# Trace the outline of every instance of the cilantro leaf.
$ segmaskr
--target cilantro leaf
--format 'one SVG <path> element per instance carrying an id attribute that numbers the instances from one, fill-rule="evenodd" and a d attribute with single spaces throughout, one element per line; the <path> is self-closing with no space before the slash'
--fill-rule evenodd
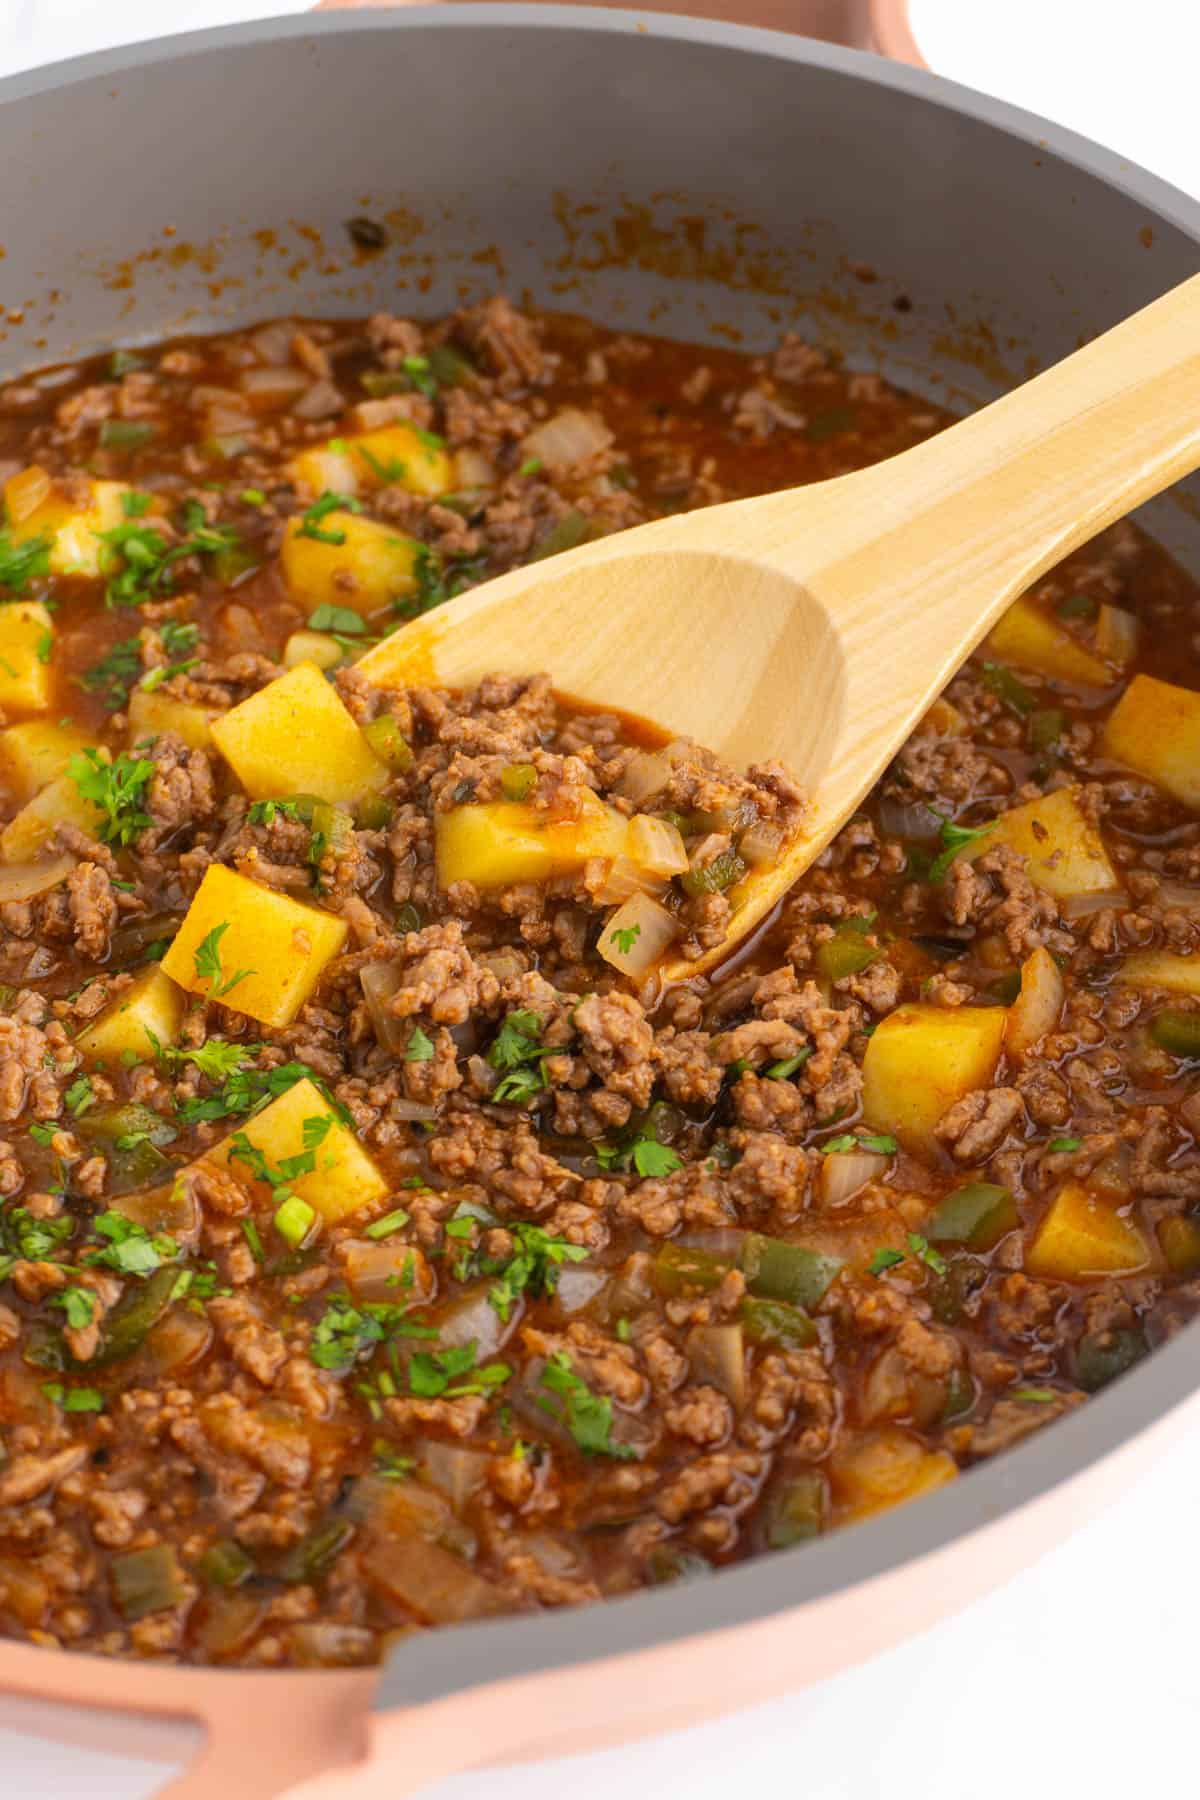
<path id="1" fill-rule="evenodd" d="M 103 1249 L 86 1251 L 84 1260 L 91 1265 L 98 1264 L 113 1268 L 119 1273 L 144 1277 L 156 1271 L 163 1263 L 176 1260 L 180 1253 L 178 1244 L 174 1238 L 164 1233 L 151 1234 L 142 1225 L 118 1212 L 109 1210 L 95 1216 L 91 1222 L 92 1231 L 106 1241 Z"/>
<path id="2" fill-rule="evenodd" d="M 210 982 L 208 999 L 217 999 L 227 995 L 241 982 L 257 971 L 250 969 L 240 969 L 226 978 L 222 968 L 220 953 L 220 940 L 230 926 L 228 920 L 212 929 L 202 940 L 194 952 L 194 963 L 196 978 Z"/>
<path id="3" fill-rule="evenodd" d="M 352 497 L 327 490 L 303 513 L 297 532 L 298 536 L 307 537 L 328 545 L 340 546 L 346 543 L 346 532 L 338 528 L 325 528 L 321 522 L 333 511 L 346 511 L 357 514 L 363 511 L 362 504 Z"/>
<path id="4" fill-rule="evenodd" d="M 888 1269 L 901 1263 L 905 1260 L 904 1253 L 896 1249 L 884 1248 L 876 1251 L 868 1265 L 868 1274 L 878 1277 Z"/>
<path id="5" fill-rule="evenodd" d="M 537 1404 L 566 1426 L 580 1449 L 585 1455 L 605 1455 L 618 1460 L 634 1460 L 638 1454 L 631 1445 L 615 1442 L 612 1437 L 612 1401 L 608 1397 L 595 1394 L 575 1372 L 568 1356 L 560 1351 L 549 1359 L 541 1373 L 541 1385 L 559 1398 L 560 1405 L 539 1395 Z"/>
<path id="6" fill-rule="evenodd" d="M 943 817 L 940 832 L 941 852 L 930 862 L 927 878 L 931 884 L 939 884 L 944 878 L 951 864 L 962 849 L 978 840 L 994 829 L 996 820 L 976 828 L 962 827 Z"/>
<path id="7" fill-rule="evenodd" d="M 557 1270 L 563 1264 L 585 1261 L 589 1253 L 586 1247 L 552 1236 L 540 1227 L 522 1222 L 515 1222 L 507 1227 L 514 1241 L 513 1255 L 507 1262 L 479 1261 L 477 1265 L 483 1273 L 498 1272 L 500 1277 L 489 1290 L 488 1299 L 502 1320 L 506 1321 L 516 1300 L 527 1293 L 533 1297 L 552 1295 L 557 1287 Z"/>
<path id="8" fill-rule="evenodd" d="M 53 540 L 42 533 L 17 544 L 12 543 L 10 529 L 0 529 L 0 586 L 8 589 L 11 594 L 23 593 L 33 578 L 49 574 L 49 558 Z"/>
<path id="9" fill-rule="evenodd" d="M 659 1144 L 656 1139 L 640 1138 L 632 1145 L 632 1157 L 634 1168 L 639 1175 L 645 1178 L 663 1177 L 682 1167 L 682 1159 L 670 1147 Z"/>
<path id="10" fill-rule="evenodd" d="M 141 638 L 136 636 L 117 642 L 100 661 L 88 668 L 80 678 L 80 684 L 85 691 L 102 695 L 108 711 L 117 711 L 127 703 L 131 684 L 138 678 L 142 669 Z"/>
<path id="11" fill-rule="evenodd" d="M 512 1371 L 508 1364 L 497 1362 L 476 1368 L 477 1345 L 473 1339 L 469 1344 L 449 1348 L 444 1351 L 415 1352 L 409 1362 L 408 1373 L 410 1390 L 414 1395 L 424 1398 L 453 1398 L 486 1392 L 500 1386 L 510 1378 Z"/>
<path id="12" fill-rule="evenodd" d="M 102 814 L 98 828 L 102 842 L 127 848 L 153 820 L 142 808 L 148 786 L 155 773 L 155 765 L 150 759 L 134 757 L 123 751 L 106 761 L 99 750 L 89 746 L 71 758 L 66 769 L 81 797 L 92 802 Z"/>
<path id="13" fill-rule="evenodd" d="M 79 1287 L 68 1287 L 53 1295 L 49 1305 L 61 1308 L 66 1314 L 68 1327 L 81 1330 L 91 1322 L 95 1311 L 95 1295 L 90 1289 Z"/>
<path id="14" fill-rule="evenodd" d="M 362 635 L 366 629 L 364 621 L 359 613 L 349 608 L 322 602 L 308 617 L 307 626 L 312 630 L 324 632 L 339 632 L 349 636 Z"/>
<path id="15" fill-rule="evenodd" d="M 637 939 L 641 934 L 641 924 L 635 924 L 628 927 L 614 929 L 609 934 L 609 941 L 615 945 L 619 953 L 623 955 L 629 955 Z"/>
<path id="16" fill-rule="evenodd" d="M 913 1255 L 937 1275 L 944 1275 L 948 1269 L 945 1258 L 931 1246 L 925 1236 L 910 1231 L 907 1235 L 907 1242 Z"/>
<path id="17" fill-rule="evenodd" d="M 405 1062 L 425 1062 L 435 1059 L 435 1045 L 419 1025 L 414 1027 L 405 1049 L 404 1058 Z"/>
<path id="18" fill-rule="evenodd" d="M 61 1383 L 50 1382 L 42 1384 L 42 1392 L 51 1402 L 67 1413 L 98 1413 L 104 1410 L 104 1398 L 99 1390 L 92 1388 L 67 1388 Z"/>

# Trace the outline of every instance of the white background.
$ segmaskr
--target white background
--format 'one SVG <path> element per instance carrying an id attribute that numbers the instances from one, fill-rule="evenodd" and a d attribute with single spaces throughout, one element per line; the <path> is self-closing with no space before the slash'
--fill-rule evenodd
<path id="1" fill-rule="evenodd" d="M 690 1800 L 795 1800 L 1039 1800 L 1086 1791 L 1089 1800 L 1145 1793 L 1193 1794 L 1200 1783 L 1196 1736 L 1200 1681 L 1196 1618 L 1200 1442 L 1165 1457 L 1107 1516 L 1081 1529 L 1049 1559 L 959 1617 L 860 1670 L 800 1695 L 700 1729 L 621 1750 L 522 1770 L 462 1776 L 429 1791 L 423 1800 L 557 1800 L 609 1800 L 618 1795 L 684 1795 Z M 1200 5 L 1185 0 L 911 0 L 917 36 L 932 66 L 1100 138 L 1191 192 L 1200 192 L 1200 136 L 1196 124 L 1196 71 L 1200 63 Z M 186 29 L 252 15 L 302 11 L 296 0 L 19 0 L 0 0 L 0 72 L 173 28 Z M 150 1764 L 66 1751 L 0 1730 L 0 1794 L 11 1800 L 149 1800 L 164 1772 Z"/>

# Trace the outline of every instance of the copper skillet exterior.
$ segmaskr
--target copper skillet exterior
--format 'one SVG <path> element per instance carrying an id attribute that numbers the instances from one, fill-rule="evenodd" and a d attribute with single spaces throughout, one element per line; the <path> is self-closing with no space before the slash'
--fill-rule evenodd
<path id="1" fill-rule="evenodd" d="M 252 25 L 105 54 L 0 83 L 0 157 L 27 201 L 0 226 L 1 359 L 9 372 L 108 341 L 298 309 L 359 311 L 390 301 L 431 310 L 498 281 L 547 301 L 697 336 L 735 324 L 747 342 L 764 341 L 793 319 L 929 393 L 979 399 L 1195 270 L 1200 208 L 1124 162 L 1009 107 L 855 52 L 742 28 L 627 13 L 495 4 Z M 67 1740 L 196 1762 L 168 1791 L 177 1800 L 370 1800 L 408 1793 L 455 1768 L 628 1740 L 820 1679 L 929 1624 L 1024 1566 L 1116 1494 L 1173 1434 L 1200 1420 L 1195 1327 L 1070 1419 L 913 1507 L 707 1581 L 582 1610 L 444 1631 L 399 1647 L 384 1672 L 276 1674 L 137 1666 L 0 1642 L 0 1722 Z M 364 267 L 333 247 L 348 212 L 384 211 L 399 243 L 395 265 Z M 1150 522 L 1166 543 L 1200 568 L 1200 529 L 1187 509 L 1167 503 Z M 459 102 L 451 130 L 438 91 Z"/>

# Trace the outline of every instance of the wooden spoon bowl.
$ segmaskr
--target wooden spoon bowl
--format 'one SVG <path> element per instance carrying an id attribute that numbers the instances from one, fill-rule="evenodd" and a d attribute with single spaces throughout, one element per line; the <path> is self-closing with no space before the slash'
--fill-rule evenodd
<path id="1" fill-rule="evenodd" d="M 1011 394 L 895 458 L 842 478 L 663 519 L 511 572 L 421 617 L 368 652 L 357 666 L 378 685 L 466 686 L 488 672 L 547 670 L 562 694 L 643 717 L 706 745 L 737 766 L 779 758 L 795 772 L 812 799 L 801 829 L 777 864 L 744 879 L 726 942 L 695 961 L 673 960 L 660 970 L 664 982 L 699 973 L 722 959 L 758 924 L 848 819 L 945 683 L 1012 601 L 1066 553 L 1200 463 L 1200 277 L 1195 277 Z"/>

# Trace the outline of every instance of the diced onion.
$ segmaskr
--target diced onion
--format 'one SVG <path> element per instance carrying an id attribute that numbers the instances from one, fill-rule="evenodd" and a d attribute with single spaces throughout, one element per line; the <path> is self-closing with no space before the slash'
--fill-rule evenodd
<path id="1" fill-rule="evenodd" d="M 698 1382 L 710 1384 L 725 1393 L 735 1407 L 740 1408 L 744 1403 L 746 1395 L 745 1357 L 742 1327 L 737 1324 L 698 1326 L 688 1336 L 686 1348 L 693 1378 Z"/>
<path id="2" fill-rule="evenodd" d="M 344 402 L 341 392 L 334 383 L 326 379 L 319 379 L 311 384 L 290 409 L 294 417 L 309 420 L 322 419 L 341 412 Z"/>
<path id="3" fill-rule="evenodd" d="M 1103 659 L 1125 668 L 1136 659 L 1139 640 L 1139 621 L 1134 614 L 1106 603 L 1101 605 L 1096 628 L 1096 646 Z"/>
<path id="4" fill-rule="evenodd" d="M 1159 887 L 1157 898 L 1163 905 L 1191 910 L 1200 909 L 1200 888 L 1164 881 Z"/>
<path id="5" fill-rule="evenodd" d="M 420 1461 L 431 1482 L 448 1498 L 458 1511 L 485 1482 L 489 1459 L 487 1454 L 462 1445 L 430 1440 L 420 1445 L 418 1452 Z"/>
<path id="6" fill-rule="evenodd" d="M 405 1302 L 424 1302 L 430 1298 L 432 1287 L 428 1263 L 410 1245 L 390 1241 L 376 1242 L 353 1240 L 343 1245 L 341 1252 L 344 1274 L 355 1295 L 368 1301 L 389 1301 L 402 1294 Z"/>
<path id="7" fill-rule="evenodd" d="M 655 797 L 667 787 L 672 777 L 672 764 L 664 752 L 634 752 L 616 785 L 616 792 L 636 805 L 640 805 Z"/>
<path id="8" fill-rule="evenodd" d="M 483 1285 L 437 1318 L 439 1348 L 460 1347 L 473 1342 L 476 1347 L 476 1362 L 480 1365 L 499 1350 L 509 1330 L 515 1323 L 517 1308 L 511 1308 L 507 1325 L 489 1299 L 490 1283 Z"/>
<path id="9" fill-rule="evenodd" d="M 676 825 L 670 821 L 644 814 L 638 814 L 630 822 L 627 840 L 629 857 L 652 875 L 667 878 L 686 871 L 689 865 L 687 853 L 682 837 Z"/>
<path id="10" fill-rule="evenodd" d="M 931 842 L 938 838 L 942 825 L 942 818 L 923 802 L 909 803 L 899 801 L 884 794 L 879 801 L 878 814 L 880 829 L 885 836 Z"/>
<path id="11" fill-rule="evenodd" d="M 243 393 L 257 400 L 281 404 L 311 386 L 311 377 L 300 370 L 284 365 L 246 369 L 240 376 L 238 384 Z"/>
<path id="12" fill-rule="evenodd" d="M 366 964 L 360 972 L 360 983 L 378 1038 L 385 1048 L 399 1055 L 406 1049 L 411 1031 L 411 1024 L 392 1013 L 389 1003 L 400 986 L 400 973 L 394 964 L 378 961 Z"/>
<path id="13" fill-rule="evenodd" d="M 1038 947 L 1022 965 L 1020 990 L 1008 1013 L 1005 1041 L 1005 1049 L 1020 1054 L 1030 1049 L 1057 1026 L 1065 998 L 1065 984 L 1061 973 L 1049 952 L 1043 947 Z"/>
<path id="14" fill-rule="evenodd" d="M 613 444 L 613 435 L 600 416 L 567 406 L 528 433 L 521 446 L 526 457 L 538 457 L 550 472 L 563 471 L 588 460 Z"/>
<path id="15" fill-rule="evenodd" d="M 605 1271 L 576 1266 L 567 1266 L 559 1270 L 555 1292 L 555 1303 L 559 1311 L 567 1315 L 579 1313 L 591 1303 L 608 1285 L 608 1275 Z"/>
<path id="16" fill-rule="evenodd" d="M 775 822 L 763 820 L 750 825 L 738 840 L 738 852 L 746 863 L 755 867 L 771 866 L 778 860 L 786 835 L 784 828 Z"/>
<path id="17" fill-rule="evenodd" d="M 29 900 L 59 884 L 74 869 L 76 860 L 72 855 L 64 854 L 32 864 L 14 864 L 0 867 L 0 903 Z"/>
<path id="18" fill-rule="evenodd" d="M 436 1107 L 400 1097 L 388 1101 L 388 1112 L 391 1117 L 405 1121 L 431 1123 L 436 1121 L 438 1116 Z"/>
<path id="19" fill-rule="evenodd" d="M 1119 908 L 1126 904 L 1126 897 L 1122 889 L 1090 893 L 1083 893 L 1066 896 L 1060 901 L 1060 909 L 1065 917 L 1071 920 L 1087 917 L 1112 908 Z"/>
<path id="20" fill-rule="evenodd" d="M 292 321 L 282 320 L 265 325 L 251 334 L 250 340 L 260 360 L 266 364 L 285 364 L 290 361 L 292 341 L 297 327 Z"/>
<path id="21" fill-rule="evenodd" d="M 494 462 L 482 452 L 473 448 L 465 448 L 457 452 L 455 459 L 455 486 L 459 491 L 495 487 L 497 480 L 497 471 Z"/>
<path id="22" fill-rule="evenodd" d="M 823 1159 L 820 1174 L 821 1199 L 826 1206 L 839 1206 L 856 1194 L 868 1183 L 882 1176 L 888 1167 L 890 1157 L 881 1153 L 866 1151 L 848 1151 L 826 1155 Z"/>
<path id="23" fill-rule="evenodd" d="M 602 929 L 598 946 L 599 953 L 612 966 L 631 977 L 639 977 L 650 970 L 677 934 L 676 919 L 659 902 L 647 895 L 639 893 L 630 896 L 608 919 Z"/>
<path id="24" fill-rule="evenodd" d="M 497 951 L 481 953 L 474 958 L 478 964 L 487 969 L 501 982 L 517 979 L 525 973 L 528 965 L 525 957 L 518 950 L 505 948 Z"/>
<path id="25" fill-rule="evenodd" d="M 653 875 L 626 856 L 615 858 L 610 864 L 602 884 L 594 890 L 593 898 L 601 905 L 616 905 L 638 892 L 656 897 L 664 893 L 668 884 L 666 879 Z"/>

